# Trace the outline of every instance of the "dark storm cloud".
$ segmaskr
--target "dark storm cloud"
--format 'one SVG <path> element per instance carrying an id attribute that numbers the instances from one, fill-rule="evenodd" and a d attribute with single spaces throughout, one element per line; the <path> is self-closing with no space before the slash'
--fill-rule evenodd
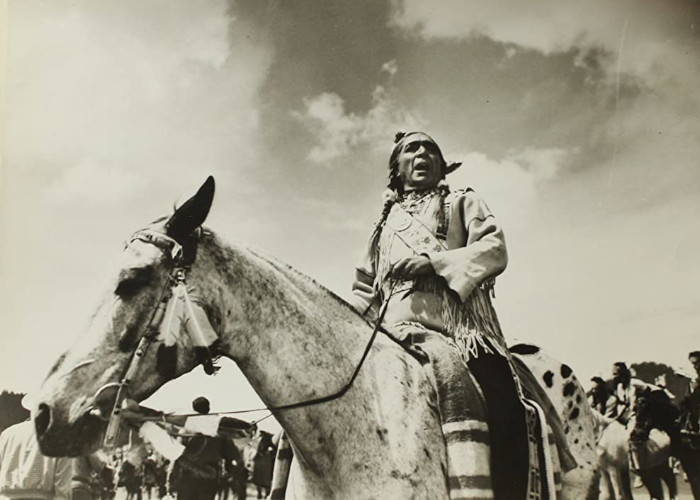
<path id="1" fill-rule="evenodd" d="M 235 17 L 251 27 L 250 37 L 273 46 L 275 53 L 266 81 L 261 90 L 262 110 L 262 129 L 270 139 L 270 147 L 273 151 L 283 143 L 288 155 L 290 145 L 299 140 L 302 145 L 295 153 L 300 161 L 304 156 L 310 139 L 298 125 L 291 112 L 301 110 L 304 98 L 332 91 L 344 100 L 348 112 L 366 112 L 372 105 L 372 93 L 379 78 L 382 65 L 393 58 L 396 50 L 395 41 L 387 28 L 389 9 L 387 3 L 366 0 L 355 2 L 336 0 L 322 2 L 310 1 L 292 2 L 245 0 L 233 2 L 230 9 Z"/>
<path id="2" fill-rule="evenodd" d="M 440 132 L 454 142 L 453 146 L 467 146 L 500 160 L 514 150 L 520 150 L 527 147 L 572 149 L 585 147 L 600 156 L 611 152 L 611 145 L 602 140 L 597 130 L 615 116 L 616 90 L 600 69 L 600 60 L 611 56 L 604 51 L 572 49 L 564 53 L 547 55 L 531 50 L 511 50 L 508 45 L 481 37 L 462 41 L 445 41 L 413 42 L 410 49 L 398 61 L 400 70 L 396 78 L 400 102 L 411 102 L 417 113 L 438 126 Z M 623 84 L 617 106 L 623 106 L 639 92 L 632 80 Z"/>

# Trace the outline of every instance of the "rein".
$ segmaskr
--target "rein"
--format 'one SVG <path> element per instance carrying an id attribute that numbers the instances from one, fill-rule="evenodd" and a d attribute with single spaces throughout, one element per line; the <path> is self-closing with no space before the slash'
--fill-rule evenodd
<path id="1" fill-rule="evenodd" d="M 396 282 L 393 282 L 389 293 L 383 303 L 379 312 L 371 335 L 362 355 L 362 356 L 348 382 L 339 390 L 329 395 L 289 404 L 267 407 L 268 410 L 273 411 L 286 410 L 300 408 L 328 402 L 341 397 L 350 389 L 359 373 L 368 355 L 380 329 L 380 326 L 387 308 L 388 304 L 393 292 Z"/>
<path id="2" fill-rule="evenodd" d="M 170 303 L 184 294 L 186 310 L 197 334 L 201 335 L 201 330 L 197 322 L 196 315 L 184 286 L 185 280 L 185 270 L 191 262 L 183 263 L 183 248 L 177 241 L 164 234 L 147 229 L 139 231 L 133 235 L 128 245 L 137 240 L 152 244 L 170 256 L 174 264 L 172 271 L 161 292 L 158 301 L 143 335 L 134 351 L 126 370 L 120 381 L 106 384 L 99 388 L 93 397 L 94 402 L 103 391 L 117 386 L 117 392 L 112 410 L 108 418 L 105 418 L 99 408 L 92 408 L 90 414 L 108 422 L 103 443 L 104 448 L 109 449 L 116 447 L 122 418 L 121 411 L 130 383 L 148 348 L 157 337 Z M 262 408 L 226 412 L 212 413 L 216 415 L 248 413 L 260 411 L 280 411 L 307 407 L 332 401 L 345 395 L 354 383 L 373 345 L 378 333 L 390 299 L 397 283 L 393 281 L 391 287 L 379 311 L 370 337 L 360 359 L 348 381 L 336 392 L 323 396 L 287 404 Z M 160 420 L 160 417 L 145 417 L 144 420 Z M 259 422 L 269 417 L 270 414 L 254 422 Z M 85 362 L 77 367 L 89 363 Z"/>

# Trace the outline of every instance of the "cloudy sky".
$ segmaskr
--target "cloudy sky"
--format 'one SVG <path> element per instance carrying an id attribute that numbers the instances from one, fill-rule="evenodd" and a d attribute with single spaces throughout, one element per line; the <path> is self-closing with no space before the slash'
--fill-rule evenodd
<path id="1" fill-rule="evenodd" d="M 510 266 L 498 282 L 496 306 L 508 338 L 538 343 L 573 366 L 583 380 L 608 372 L 611 362 L 653 360 L 684 368 L 687 351 L 700 348 L 700 92 L 700 5 L 695 0 L 532 1 L 525 10 L 517 0 L 373 1 L 309 0 L 298 2 L 247 0 L 58 1 L 10 0 L 5 23 L 7 55 L 1 94 L 4 99 L 0 313 L 0 387 L 26 391 L 40 382 L 53 359 L 80 333 L 128 235 L 194 191 L 209 173 L 217 178 L 217 196 L 208 224 L 228 239 L 244 242 L 278 256 L 344 296 L 350 288 L 353 268 L 379 210 L 394 132 L 423 128 L 437 139 L 449 160 L 463 160 L 464 166 L 448 179 L 453 187 L 471 186 L 483 196 L 507 232 Z M 214 385 L 233 388 L 237 405 L 255 400 L 232 366 Z"/>

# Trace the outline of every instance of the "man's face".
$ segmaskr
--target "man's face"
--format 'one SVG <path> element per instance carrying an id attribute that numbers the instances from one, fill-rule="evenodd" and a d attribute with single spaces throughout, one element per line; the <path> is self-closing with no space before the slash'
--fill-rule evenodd
<path id="1" fill-rule="evenodd" d="M 698 376 L 700 376 L 700 358 L 695 356 L 693 356 L 689 358 L 689 360 L 695 371 Z"/>
<path id="2" fill-rule="evenodd" d="M 626 378 L 626 374 L 624 369 L 621 367 L 617 366 L 613 366 L 612 373 L 613 380 L 617 383 L 622 382 L 624 382 Z"/>
<path id="3" fill-rule="evenodd" d="M 437 146 L 427 135 L 416 133 L 407 137 L 397 157 L 399 174 L 405 191 L 422 190 L 435 187 L 441 179 L 441 156 Z"/>

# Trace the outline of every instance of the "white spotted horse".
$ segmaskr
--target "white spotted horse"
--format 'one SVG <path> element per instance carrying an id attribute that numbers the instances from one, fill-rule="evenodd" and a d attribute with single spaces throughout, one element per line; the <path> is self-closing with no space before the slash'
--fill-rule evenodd
<path id="1" fill-rule="evenodd" d="M 563 479 L 564 485 L 576 485 L 580 499 L 598 498 L 597 483 L 598 473 L 595 446 L 595 416 L 582 386 L 569 366 L 557 360 L 537 346 L 530 344 L 517 344 L 509 348 L 515 359 L 523 362 L 540 383 L 561 419 L 570 449 L 578 463 L 577 468 L 567 473 Z M 593 476 L 594 482 L 590 483 Z"/>
<path id="2" fill-rule="evenodd" d="M 113 273 L 114 281 L 81 339 L 60 357 L 42 385 L 33 414 L 40 447 L 46 455 L 82 455 L 99 447 L 125 396 L 141 402 L 170 380 L 191 370 L 200 363 L 212 372 L 212 359 L 221 354 L 234 360 L 263 401 L 270 408 L 295 447 L 287 498 L 322 499 L 450 499 L 446 477 L 446 446 L 436 405 L 436 392 L 425 369 L 415 357 L 389 338 L 376 332 L 347 303 L 317 283 L 288 266 L 245 247 L 223 243 L 212 230 L 201 228 L 213 201 L 214 181 L 210 177 L 197 193 L 172 214 L 135 233 L 125 250 L 121 264 Z M 571 373 L 555 381 L 560 393 L 552 398 L 569 430 L 569 444 L 580 467 L 563 477 L 563 498 L 579 500 L 589 498 L 596 481 L 592 451 L 588 447 L 590 409 L 576 397 L 583 392 L 577 383 L 571 392 L 564 386 L 574 380 Z M 175 297 L 184 300 L 188 319 L 185 325 L 188 335 L 163 335 L 162 326 Z M 215 343 L 201 345 L 209 329 L 219 338 Z M 317 399 L 325 402 L 311 405 L 294 404 Z M 345 387 L 341 397 L 323 399 Z M 164 366 L 166 344 L 173 349 Z M 538 355 L 525 355 L 529 366 Z M 352 385 L 346 384 L 354 372 Z"/>
<path id="3" fill-rule="evenodd" d="M 631 485 L 631 469 L 639 476 L 651 499 L 661 500 L 665 498 L 662 482 L 666 484 L 671 499 L 675 498 L 678 492 L 675 476 L 669 465 L 671 449 L 668 435 L 655 429 L 642 439 L 630 440 L 635 426 L 635 419 L 631 420 L 627 427 L 614 418 L 595 412 L 599 424 L 597 449 L 599 467 L 601 474 L 601 500 L 634 500 Z"/>

